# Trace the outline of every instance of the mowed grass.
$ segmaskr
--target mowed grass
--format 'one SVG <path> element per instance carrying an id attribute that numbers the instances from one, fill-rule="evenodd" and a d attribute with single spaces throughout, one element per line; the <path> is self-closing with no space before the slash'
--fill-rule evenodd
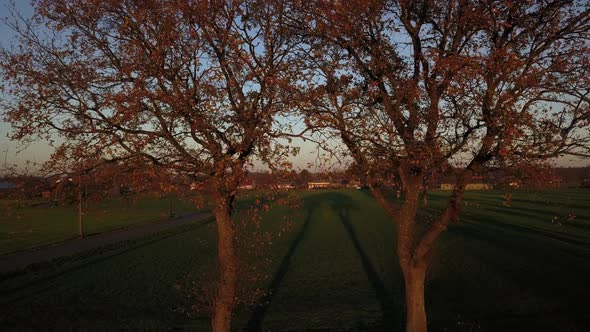
<path id="1" fill-rule="evenodd" d="M 461 222 L 451 227 L 440 240 L 427 283 L 427 307 L 431 331 L 497 331 L 501 330 L 584 331 L 590 327 L 590 317 L 586 306 L 590 297 L 590 192 L 579 190 L 514 193 L 510 207 L 505 205 L 502 191 L 467 192 Z M 302 205 L 296 211 L 280 205 L 270 209 L 262 223 L 263 228 L 275 234 L 270 247 L 260 246 L 264 251 L 258 254 L 271 257 L 270 278 L 260 285 L 271 291 L 258 305 L 241 305 L 236 309 L 235 325 L 237 330 L 252 328 L 273 331 L 298 330 L 402 330 L 404 313 L 403 285 L 395 251 L 395 231 L 392 223 L 367 193 L 360 191 L 325 191 L 299 192 Z M 194 310 L 191 304 L 208 302 L 207 284 L 200 285 L 198 277 L 207 275 L 215 261 L 215 230 L 213 222 L 189 225 L 161 234 L 37 268 L 15 275 L 0 277 L 0 325 L 5 330 L 207 330 L 207 310 Z M 420 210 L 420 222 L 426 222 L 442 207 L 448 192 L 432 192 L 428 207 Z M 284 233 L 284 215 L 295 223 Z M 248 201 L 242 201 L 242 209 L 249 205 Z"/>
<path id="2" fill-rule="evenodd" d="M 52 207 L 50 203 L 39 201 L 36 206 L 27 202 L 17 204 L 13 201 L 0 201 L 0 255 L 12 252 L 25 250 L 47 245 L 77 237 L 78 231 L 77 204 L 65 204 Z M 168 214 L 168 199 L 162 199 L 147 197 L 133 197 L 128 200 L 118 197 L 96 202 L 89 202 L 88 209 L 84 215 L 84 232 L 88 235 L 112 230 L 146 222 L 166 218 Z M 195 210 L 190 203 L 176 199 L 172 199 L 172 208 L 174 212 Z"/>

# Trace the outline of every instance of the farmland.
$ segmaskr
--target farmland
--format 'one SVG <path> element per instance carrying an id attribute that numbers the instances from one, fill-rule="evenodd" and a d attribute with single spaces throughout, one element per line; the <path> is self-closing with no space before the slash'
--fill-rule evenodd
<path id="1" fill-rule="evenodd" d="M 19 201 L 0 200 L 0 255 L 17 251 L 25 250 L 51 244 L 76 237 L 78 232 L 77 225 L 77 213 L 75 204 L 63 204 L 59 206 L 52 206 L 49 202 L 43 201 Z M 168 217 L 169 199 L 147 198 L 132 198 L 128 200 L 118 197 L 96 202 L 90 202 L 84 214 L 84 226 L 86 234 L 99 233 Z M 195 210 L 189 203 L 176 199 L 172 199 L 172 210 L 176 212 Z"/>
<path id="2" fill-rule="evenodd" d="M 501 191 L 467 192 L 461 222 L 453 226 L 442 237 L 427 282 L 427 308 L 431 330 L 474 331 L 517 330 L 521 329 L 583 331 L 590 325 L 590 318 L 586 306 L 590 293 L 586 278 L 590 273 L 590 191 L 562 190 L 538 192 L 517 191 L 508 202 Z M 258 305 L 242 304 L 236 312 L 236 327 L 269 330 L 400 330 L 403 325 L 403 284 L 397 263 L 393 226 L 370 196 L 362 191 L 319 190 L 298 193 L 303 206 L 294 213 L 285 206 L 273 206 L 265 215 L 261 227 L 273 234 L 271 248 L 261 253 L 271 258 L 269 278 L 260 282 L 260 287 L 273 290 Z M 137 330 L 202 330 L 208 327 L 207 308 L 192 305 L 206 302 L 208 295 L 201 284 L 215 260 L 215 228 L 211 221 L 182 226 L 173 230 L 29 269 L 20 273 L 0 277 L 0 325 L 9 330 L 33 329 L 72 330 L 132 329 Z M 430 196 L 428 208 L 421 209 L 419 219 L 426 222 L 443 204 L 447 192 L 433 192 Z M 251 200 L 243 198 L 240 219 Z M 285 228 L 284 215 L 291 215 L 292 226 Z"/>

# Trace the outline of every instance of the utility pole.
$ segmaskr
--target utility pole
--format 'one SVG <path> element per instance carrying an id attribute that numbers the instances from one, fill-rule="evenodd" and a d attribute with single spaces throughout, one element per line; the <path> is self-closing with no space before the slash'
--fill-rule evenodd
<path id="1" fill-rule="evenodd" d="M 84 237 L 83 222 L 83 198 L 82 185 L 83 184 L 79 183 L 78 202 L 78 238 L 82 239 Z M 81 176 L 79 176 L 79 180 L 81 183 Z"/>

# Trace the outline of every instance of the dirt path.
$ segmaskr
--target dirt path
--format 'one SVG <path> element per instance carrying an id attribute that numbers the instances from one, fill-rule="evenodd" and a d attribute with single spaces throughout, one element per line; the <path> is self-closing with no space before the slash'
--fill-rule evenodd
<path id="1" fill-rule="evenodd" d="M 70 240 L 51 246 L 45 247 L 38 249 L 8 254 L 0 256 L 0 274 L 25 268 L 29 265 L 76 254 L 81 253 L 103 246 L 132 239 L 138 238 L 185 224 L 197 221 L 201 221 L 208 218 L 212 214 L 204 212 L 193 212 L 171 219 L 143 224 L 134 227 L 91 235 L 82 239 L 76 239 Z"/>

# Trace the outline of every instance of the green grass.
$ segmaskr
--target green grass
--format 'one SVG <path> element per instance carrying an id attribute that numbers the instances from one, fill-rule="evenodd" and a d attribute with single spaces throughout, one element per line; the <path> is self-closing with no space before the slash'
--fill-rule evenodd
<path id="1" fill-rule="evenodd" d="M 461 221 L 442 236 L 427 283 L 427 307 L 431 329 L 435 331 L 497 331 L 501 330 L 584 331 L 590 327 L 590 316 L 586 307 L 590 296 L 590 191 L 564 190 L 547 192 L 516 192 L 509 207 L 503 204 L 503 193 L 494 191 L 468 192 Z M 361 191 L 325 191 L 300 192 L 303 205 L 294 211 L 282 206 L 271 208 L 261 226 L 275 235 L 270 246 L 262 245 L 250 257 L 272 257 L 269 279 L 263 284 L 272 290 L 258 306 L 241 304 L 236 311 L 235 326 L 239 329 L 258 326 L 270 331 L 299 330 L 400 330 L 403 324 L 403 286 L 395 252 L 395 235 L 393 226 L 369 195 Z M 21 274 L 0 278 L 0 323 L 4 330 L 199 330 L 207 329 L 207 310 L 192 311 L 191 304 L 207 302 L 207 283 L 204 290 L 189 291 L 191 284 L 211 270 L 215 256 L 215 223 L 197 223 L 122 245 L 31 269 Z M 441 208 L 448 192 L 432 192 L 429 207 L 420 211 L 420 221 L 426 221 Z M 285 215 L 296 222 L 284 233 Z M 241 207 L 243 212 L 250 202 L 242 200 Z M 568 220 L 567 215 L 575 212 L 576 217 Z"/>
<path id="2" fill-rule="evenodd" d="M 77 205 L 62 205 L 54 207 L 45 202 L 29 202 L 21 203 L 19 207 L 11 201 L 0 201 L 0 255 L 12 252 L 30 249 L 77 237 L 78 232 L 77 215 Z M 84 230 L 86 234 L 98 233 L 168 217 L 168 199 L 142 198 L 126 201 L 122 198 L 112 198 L 107 200 L 88 203 L 88 210 L 84 216 Z M 173 199 L 173 211 L 190 211 L 195 209 L 189 203 L 175 199 Z"/>

